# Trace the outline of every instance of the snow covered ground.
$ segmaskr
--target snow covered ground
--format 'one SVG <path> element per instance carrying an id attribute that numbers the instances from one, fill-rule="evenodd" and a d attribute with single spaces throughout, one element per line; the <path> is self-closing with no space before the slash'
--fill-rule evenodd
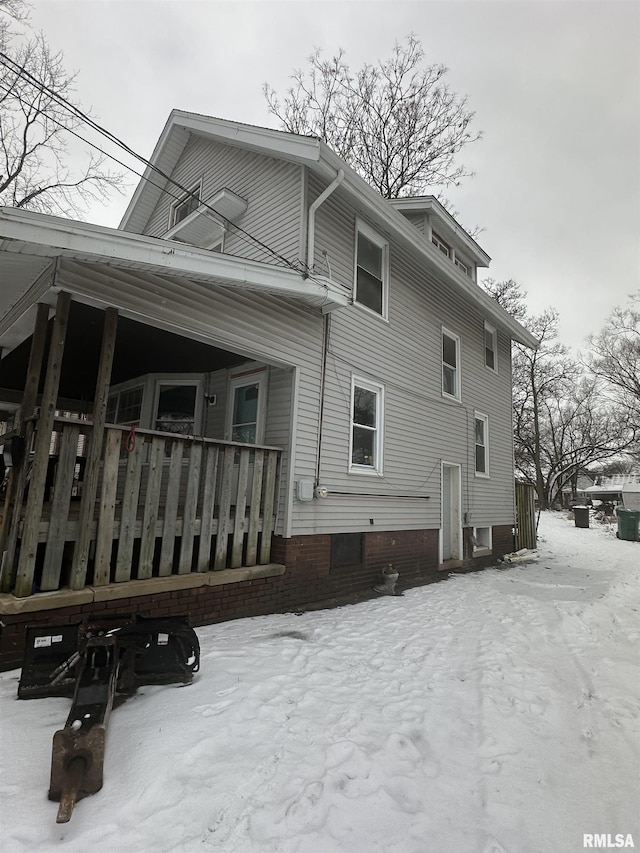
<path id="1" fill-rule="evenodd" d="M 55 824 L 57 804 L 47 800 L 52 735 L 65 722 L 69 699 L 16 700 L 18 671 L 0 674 L 0 849 L 6 853 L 62 850 L 66 853 L 162 853 L 166 851 L 244 853 L 568 853 L 585 850 L 583 834 L 606 834 L 640 848 L 640 676 L 638 665 L 640 630 L 640 544 L 617 540 L 608 527 L 576 528 L 562 513 L 542 516 L 539 554 L 501 567 L 340 609 L 248 619 L 197 629 L 203 649 L 201 670 L 191 686 L 145 687 L 115 711 L 110 719 L 103 791 L 79 802 L 69 824 Z"/>

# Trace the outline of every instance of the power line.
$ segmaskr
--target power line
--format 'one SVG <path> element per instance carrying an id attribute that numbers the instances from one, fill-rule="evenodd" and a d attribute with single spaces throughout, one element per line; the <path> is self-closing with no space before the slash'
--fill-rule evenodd
<path id="1" fill-rule="evenodd" d="M 81 122 L 85 124 L 159 175 L 167 182 L 178 188 L 181 192 L 181 196 L 176 196 L 163 187 L 156 183 L 96 145 L 52 117 L 46 117 L 65 130 L 149 183 L 175 200 L 190 198 L 222 220 L 230 227 L 259 247 L 269 255 L 275 258 L 294 271 L 299 273 L 305 271 L 300 261 L 296 263 L 290 260 L 240 226 L 234 223 L 208 203 L 201 200 L 197 194 L 174 179 L 150 161 L 139 154 L 120 138 L 103 127 L 72 103 L 31 74 L 24 65 L 20 65 L 0 50 L 0 63 L 13 73 L 21 77 L 51 98 L 60 106 Z M 9 89 L 2 87 L 6 93 Z"/>

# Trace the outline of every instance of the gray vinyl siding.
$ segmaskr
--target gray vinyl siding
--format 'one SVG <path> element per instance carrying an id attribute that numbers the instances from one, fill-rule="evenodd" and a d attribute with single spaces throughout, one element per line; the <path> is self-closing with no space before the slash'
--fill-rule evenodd
<path id="1" fill-rule="evenodd" d="M 441 523 L 440 495 L 442 460 L 462 466 L 462 511 L 465 526 L 482 526 L 513 523 L 513 475 L 511 407 L 510 342 L 499 333 L 497 373 L 484 366 L 484 318 L 462 297 L 456 295 L 429 270 L 412 262 L 392 244 L 390 248 L 389 322 L 357 306 L 332 314 L 326 376 L 320 481 L 331 491 L 352 493 L 316 501 L 305 510 L 317 531 L 330 530 L 344 532 L 368 529 L 399 529 L 438 528 Z M 351 375 L 377 382 L 385 387 L 383 476 L 348 473 Z M 328 248 L 333 279 L 352 286 L 355 224 L 358 212 L 347 205 L 339 190 L 317 211 L 316 264 L 322 264 L 322 248 Z M 441 391 L 441 335 L 443 326 L 460 337 L 461 402 L 444 398 Z M 475 411 L 489 416 L 490 478 L 475 477 Z M 369 223 L 384 238 L 384 231 Z"/>
<path id="2" fill-rule="evenodd" d="M 171 177 L 188 190 L 202 179 L 202 196 L 205 201 L 225 187 L 248 201 L 247 209 L 230 228 L 225 238 L 224 253 L 273 264 L 278 263 L 277 254 L 294 264 L 300 253 L 300 237 L 302 205 L 302 182 L 303 172 L 300 166 L 227 146 L 192 135 Z M 144 231 L 147 236 L 163 236 L 169 228 L 171 204 L 181 195 L 180 190 L 168 184 L 166 193 L 161 197 Z M 250 238 L 255 236 L 263 246 Z"/>

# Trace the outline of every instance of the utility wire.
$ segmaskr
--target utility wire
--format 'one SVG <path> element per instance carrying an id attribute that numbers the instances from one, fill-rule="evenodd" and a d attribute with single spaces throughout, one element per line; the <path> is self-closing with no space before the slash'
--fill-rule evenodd
<path id="1" fill-rule="evenodd" d="M 296 263 L 291 261 L 238 225 L 234 223 L 209 204 L 201 200 L 196 193 L 168 175 L 161 169 L 139 154 L 126 143 L 102 126 L 65 98 L 32 75 L 25 67 L 20 65 L 5 53 L 0 50 L 0 63 L 13 73 L 23 78 L 40 91 L 45 93 L 64 109 L 75 117 L 159 175 L 166 181 L 179 189 L 182 196 L 177 197 L 169 192 L 166 187 L 162 187 L 124 163 L 50 116 L 46 116 L 62 128 L 148 182 L 174 199 L 192 198 L 236 231 L 245 236 L 269 255 L 274 257 L 295 272 L 306 272 L 300 260 Z M 10 91 L 3 87 L 5 92 Z"/>

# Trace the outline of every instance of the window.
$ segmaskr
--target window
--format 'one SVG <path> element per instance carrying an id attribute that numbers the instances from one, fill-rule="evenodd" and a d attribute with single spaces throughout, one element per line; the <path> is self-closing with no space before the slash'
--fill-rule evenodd
<path id="1" fill-rule="evenodd" d="M 363 380 L 352 378 L 351 416 L 350 471 L 382 474 L 382 424 L 383 402 L 383 387 Z"/>
<path id="2" fill-rule="evenodd" d="M 477 476 L 489 476 L 489 470 L 488 426 L 488 416 L 476 412 L 475 417 L 475 472 Z"/>
<path id="3" fill-rule="evenodd" d="M 491 527 L 473 527 L 473 551 L 475 552 L 488 550 L 492 550 L 492 531 Z"/>
<path id="4" fill-rule="evenodd" d="M 459 360 L 459 338 L 443 329 L 442 336 L 442 390 L 443 394 L 459 399 L 460 395 Z"/>
<path id="5" fill-rule="evenodd" d="M 493 370 L 497 370 L 497 336 L 495 328 L 494 328 L 485 322 L 484 327 L 485 365 Z"/>
<path id="6" fill-rule="evenodd" d="M 239 376 L 231 379 L 229 389 L 229 406 L 227 418 L 227 435 L 229 440 L 249 444 L 261 444 L 264 440 L 267 381 L 267 372 L 262 369 L 249 375 Z"/>
<path id="7" fill-rule="evenodd" d="M 156 390 L 156 401 L 154 423 L 154 429 L 159 431 L 185 435 L 194 435 L 196 431 L 196 422 L 198 391 L 198 383 L 184 382 L 158 382 Z"/>
<path id="8" fill-rule="evenodd" d="M 355 301 L 366 308 L 386 318 L 387 314 L 388 290 L 388 244 L 367 227 L 359 223 L 357 232 L 356 249 L 355 296 Z"/>
<path id="9" fill-rule="evenodd" d="M 455 265 L 466 275 L 468 275 L 468 269 L 467 265 L 466 265 L 458 259 L 456 257 L 455 261 Z"/>
<path id="10" fill-rule="evenodd" d="M 201 185 L 199 183 L 189 189 L 191 190 L 172 205 L 170 221 L 170 227 L 173 227 L 182 221 L 199 207 L 201 196 Z"/>
<path id="11" fill-rule="evenodd" d="M 432 233 L 431 241 L 446 257 L 450 257 L 450 250 L 448 246 L 440 240 L 438 236 Z"/>
<path id="12" fill-rule="evenodd" d="M 109 423 L 115 423 L 123 425 L 140 425 L 144 386 L 141 386 L 133 388 L 117 392 L 110 395 L 108 399 L 106 415 L 106 421 Z"/>

